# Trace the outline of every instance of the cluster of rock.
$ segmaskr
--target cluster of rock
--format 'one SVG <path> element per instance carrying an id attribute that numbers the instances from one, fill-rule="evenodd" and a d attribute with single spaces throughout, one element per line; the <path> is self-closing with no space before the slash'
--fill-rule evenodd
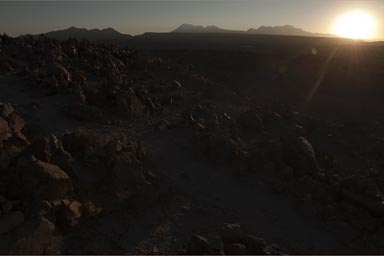
<path id="1" fill-rule="evenodd" d="M 311 217 L 325 215 L 330 219 L 338 215 L 345 215 L 345 212 L 351 212 L 351 216 L 346 217 L 346 221 L 356 223 L 356 218 L 365 219 L 364 224 L 384 214 L 380 174 L 371 172 L 365 176 L 350 175 L 341 168 L 333 161 L 329 161 L 329 155 L 325 154 L 318 155 L 310 139 L 320 135 L 315 134 L 328 126 L 310 117 L 285 107 L 281 108 L 277 111 L 270 108 L 258 106 L 230 114 L 210 103 L 197 105 L 184 114 L 184 122 L 185 126 L 197 131 L 198 141 L 202 141 L 203 153 L 212 161 L 227 164 L 234 164 L 237 169 L 244 168 L 252 172 L 262 169 L 269 169 L 282 177 L 273 181 L 276 191 L 289 193 L 305 204 L 303 207 L 313 208 L 314 213 Z M 364 229 L 360 223 L 359 228 Z M 380 218 L 376 219 L 380 223 Z"/>
<path id="2" fill-rule="evenodd" d="M 129 47 L 122 47 L 114 45 L 93 44 L 86 40 L 79 41 L 75 39 L 60 41 L 43 37 L 22 36 L 14 39 L 3 34 L 0 43 L 2 65 L 0 71 L 7 71 L 36 85 L 47 89 L 49 95 L 62 94 L 70 94 L 74 95 L 74 101 L 65 108 L 68 117 L 82 121 L 102 121 L 104 111 L 108 110 L 127 119 L 134 119 L 144 114 L 150 114 L 165 110 L 160 102 L 164 101 L 165 106 L 182 96 L 182 84 L 176 80 L 155 82 L 147 70 L 151 65 L 158 65 L 139 58 L 138 52 Z M 160 98 L 167 98 L 166 102 L 153 95 L 152 92 L 159 92 Z M 149 86 L 147 81 L 151 82 Z"/>
<path id="3" fill-rule="evenodd" d="M 49 246 L 41 241 L 54 239 L 57 243 L 59 237 L 76 228 L 80 222 L 98 215 L 104 206 L 99 204 L 103 201 L 97 201 L 101 189 L 112 198 L 129 200 L 140 192 L 144 186 L 151 186 L 144 174 L 143 162 L 145 158 L 145 150 L 141 142 L 128 138 L 116 141 L 108 140 L 89 131 L 76 131 L 67 133 L 60 137 L 53 135 L 46 137 L 35 138 L 30 142 L 22 133 L 26 121 L 16 114 L 10 103 L 2 103 L 1 108 L 1 167 L 0 171 L 2 175 L 0 197 L 0 235 L 16 236 L 13 242 L 12 249 L 19 253 L 43 253 Z"/>
<path id="4" fill-rule="evenodd" d="M 213 254 L 236 255 L 280 255 L 284 254 L 280 252 L 277 245 L 267 243 L 264 239 L 260 238 L 250 235 L 245 234 L 238 223 L 226 223 L 222 228 L 220 236 L 220 246 L 218 247 L 213 246 L 205 237 L 197 235 L 192 236 L 188 245 L 187 254 L 192 255 Z"/>

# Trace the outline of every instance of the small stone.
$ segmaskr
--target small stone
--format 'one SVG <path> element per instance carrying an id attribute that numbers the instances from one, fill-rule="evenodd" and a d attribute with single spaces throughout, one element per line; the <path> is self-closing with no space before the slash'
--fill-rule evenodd
<path id="1" fill-rule="evenodd" d="M 221 240 L 226 243 L 233 243 L 241 241 L 242 233 L 242 231 L 239 224 L 238 223 L 234 223 L 232 224 L 226 223 L 223 228 L 222 231 L 222 233 Z"/>
<path id="2" fill-rule="evenodd" d="M 14 113 L 10 116 L 9 125 L 14 133 L 15 134 L 16 134 L 20 133 L 22 129 L 23 129 L 26 123 L 24 119 L 17 115 L 17 114 Z"/>
<path id="3" fill-rule="evenodd" d="M 188 246 L 188 254 L 194 255 L 205 254 L 209 252 L 210 245 L 207 239 L 201 236 L 197 235 L 193 235 L 191 238 L 191 239 Z"/>
<path id="4" fill-rule="evenodd" d="M 227 255 L 243 255 L 248 254 L 247 250 L 245 245 L 240 243 L 224 243 L 223 245 L 224 253 Z"/>
<path id="5" fill-rule="evenodd" d="M 74 227 L 79 223 L 79 220 L 82 215 L 82 205 L 81 203 L 77 201 L 73 201 L 68 205 L 63 205 L 58 211 L 56 215 L 56 224 L 64 231 L 68 231 Z"/>
<path id="6" fill-rule="evenodd" d="M 88 217 L 93 217 L 99 215 L 102 210 L 102 208 L 97 208 L 93 202 L 87 202 L 85 203 L 84 203 L 82 208 L 85 216 Z"/>
<path id="7" fill-rule="evenodd" d="M 182 85 L 179 81 L 175 80 L 174 80 L 173 84 L 176 89 L 181 89 L 182 87 Z"/>
<path id="8" fill-rule="evenodd" d="M 24 222 L 24 216 L 22 212 L 20 211 L 15 211 L 7 215 L 2 215 L 0 218 L 0 235 L 3 234 L 7 233 L 11 231 L 20 225 Z"/>
<path id="9" fill-rule="evenodd" d="M 52 206 L 48 201 L 44 200 L 43 200 L 41 204 L 41 208 L 40 213 L 41 216 L 44 216 L 48 214 L 52 211 L 53 207 Z"/>
<path id="10" fill-rule="evenodd" d="M 255 237 L 250 235 L 245 235 L 242 240 L 249 252 L 249 253 L 254 254 L 264 254 L 264 250 L 267 245 L 266 241 L 264 239 Z"/>
<path id="11" fill-rule="evenodd" d="M 0 141 L 2 141 L 8 139 L 10 137 L 9 130 L 8 122 L 2 118 L 0 116 Z"/>
<path id="12" fill-rule="evenodd" d="M 3 117 L 8 118 L 14 111 L 14 110 L 11 104 L 9 103 L 4 103 L 3 106 L 2 113 L 1 113 Z"/>
<path id="13" fill-rule="evenodd" d="M 1 208 L 4 214 L 8 214 L 12 211 L 13 207 L 13 205 L 11 201 L 8 201 L 4 202 L 1 206 Z"/>

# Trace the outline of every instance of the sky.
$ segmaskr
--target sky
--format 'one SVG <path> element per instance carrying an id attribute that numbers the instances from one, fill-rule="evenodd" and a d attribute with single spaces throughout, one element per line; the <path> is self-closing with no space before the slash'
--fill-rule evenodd
<path id="1" fill-rule="evenodd" d="M 38 34 L 55 30 L 63 29 L 73 26 L 81 28 L 104 28 L 111 27 L 123 33 L 134 35 L 141 34 L 145 32 L 169 32 L 184 23 L 199 25 L 214 25 L 228 29 L 246 30 L 250 28 L 257 28 L 262 25 L 292 25 L 303 29 L 307 31 L 323 33 L 331 33 L 336 19 L 344 13 L 355 10 L 362 10 L 373 16 L 377 25 L 375 39 L 384 39 L 384 0 L 364 0 L 360 1 L 356 0 L 195 0 L 165 1 L 161 0 L 153 1 L 144 0 L 138 1 L 119 1 L 105 0 L 91 1 L 87 0 L 77 1 L 59 1 L 55 0 L 35 1 L 0 1 L 0 33 L 5 32 L 13 37 L 22 34 Z"/>

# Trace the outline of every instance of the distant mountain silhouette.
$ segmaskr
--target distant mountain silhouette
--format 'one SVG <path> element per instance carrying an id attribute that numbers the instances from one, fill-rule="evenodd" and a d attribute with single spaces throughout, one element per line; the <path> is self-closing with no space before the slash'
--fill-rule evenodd
<path id="1" fill-rule="evenodd" d="M 255 34 L 278 35 L 306 36 L 315 36 L 330 37 L 334 35 L 329 34 L 325 34 L 308 32 L 290 25 L 278 26 L 262 26 L 257 29 L 251 28 L 246 31 L 234 30 L 229 30 L 220 28 L 216 26 L 200 26 L 189 24 L 183 24 L 170 33 L 234 33 Z"/>
<path id="2" fill-rule="evenodd" d="M 65 40 L 71 37 L 76 38 L 80 40 L 82 39 L 86 39 L 92 41 L 101 41 L 110 40 L 123 39 L 127 39 L 131 38 L 131 36 L 126 34 L 123 34 L 117 31 L 112 28 L 101 29 L 90 29 L 90 30 L 82 28 L 71 27 L 63 30 L 59 30 L 50 32 L 43 34 L 47 37 L 56 39 L 61 40 Z"/>
<path id="3" fill-rule="evenodd" d="M 305 36 L 333 36 L 330 34 L 314 33 L 302 30 L 301 28 L 297 28 L 293 26 L 289 25 L 285 25 L 283 26 L 262 26 L 257 29 L 252 28 L 248 30 L 247 31 L 248 34 L 260 34 L 281 35 L 286 35 Z"/>
<path id="4" fill-rule="evenodd" d="M 175 29 L 176 30 L 171 31 L 171 33 L 245 33 L 245 31 L 233 30 L 229 30 L 220 28 L 216 26 L 206 26 L 206 27 L 198 25 L 186 24 L 182 24 L 182 25 Z"/>

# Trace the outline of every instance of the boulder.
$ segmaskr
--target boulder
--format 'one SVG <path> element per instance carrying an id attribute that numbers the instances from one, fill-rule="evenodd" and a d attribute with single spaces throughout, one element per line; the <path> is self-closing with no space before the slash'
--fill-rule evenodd
<path id="1" fill-rule="evenodd" d="M 85 202 L 82 207 L 83 213 L 85 217 L 90 218 L 94 217 L 101 213 L 102 209 L 103 208 L 96 207 L 96 205 L 92 202 Z"/>
<path id="2" fill-rule="evenodd" d="M 132 90 L 121 90 L 120 92 L 116 94 L 116 105 L 118 109 L 121 113 L 128 114 L 129 118 L 133 119 L 137 117 L 143 113 L 145 107 L 139 99 Z"/>
<path id="3" fill-rule="evenodd" d="M 223 248 L 225 256 L 226 255 L 244 255 L 248 254 L 248 253 L 247 249 L 245 245 L 240 243 L 223 243 Z"/>
<path id="4" fill-rule="evenodd" d="M 193 235 L 190 240 L 188 245 L 188 249 L 187 254 L 192 255 L 198 255 L 207 254 L 209 253 L 210 245 L 207 239 L 201 236 L 197 235 Z"/>
<path id="5" fill-rule="evenodd" d="M 297 137 L 293 135 L 286 135 L 281 138 L 282 146 L 282 157 L 285 162 L 297 172 L 296 174 L 303 175 L 305 174 L 318 175 L 321 171 L 318 165 L 317 160 L 314 149 L 309 141 L 305 138 L 301 136 Z"/>
<path id="6" fill-rule="evenodd" d="M 8 124 L 8 122 L 1 117 L 0 118 L 0 142 L 9 138 L 10 136 L 10 132 L 9 134 L 10 130 Z"/>
<path id="7" fill-rule="evenodd" d="M 5 169 L 9 168 L 9 164 L 22 152 L 22 148 L 20 148 L 11 144 L 3 149 L 4 150 L 0 152 L 0 167 L 4 168 Z"/>
<path id="8" fill-rule="evenodd" d="M 52 61 L 48 63 L 47 68 L 47 75 L 49 76 L 53 76 L 58 80 L 64 80 L 71 81 L 72 77 L 69 71 L 62 65 L 54 61 Z"/>
<path id="9" fill-rule="evenodd" d="M 11 104 L 9 103 L 4 103 L 2 107 L 2 110 L 1 115 L 5 118 L 9 118 L 9 117 L 14 111 L 14 110 Z"/>
<path id="10" fill-rule="evenodd" d="M 62 145 L 64 150 L 68 152 L 72 155 L 76 157 L 79 156 L 84 155 L 87 150 L 91 148 L 96 146 L 99 142 L 99 140 L 96 134 L 89 131 L 77 130 L 70 133 L 67 133 L 63 135 L 62 140 Z"/>
<path id="11" fill-rule="evenodd" d="M 37 159 L 47 162 L 50 162 L 51 158 L 51 152 L 49 142 L 50 141 L 46 138 L 40 138 L 32 142 L 32 143 L 29 148 L 30 153 L 34 155 Z"/>
<path id="12" fill-rule="evenodd" d="M 242 241 L 246 247 L 249 253 L 255 255 L 261 255 L 265 254 L 264 249 L 266 248 L 267 244 L 265 240 L 264 239 L 255 237 L 250 235 L 247 235 L 242 238 Z"/>
<path id="13" fill-rule="evenodd" d="M 127 198 L 134 194 L 136 194 L 147 182 L 142 170 L 138 164 L 136 159 L 128 156 L 123 156 L 125 157 L 120 157 L 116 158 L 112 167 L 111 166 L 111 171 L 106 178 L 108 187 L 122 196 L 123 194 L 127 196 Z"/>
<path id="14" fill-rule="evenodd" d="M 55 237 L 55 233 L 56 227 L 51 221 L 44 217 L 40 217 L 37 219 L 33 219 L 29 221 L 25 222 L 25 224 L 17 230 L 17 235 L 16 237 L 17 241 L 15 245 L 12 249 L 11 254 L 18 254 L 37 255 L 48 254 L 52 255 L 59 254 L 59 247 L 60 243 L 58 238 Z"/>
<path id="15" fill-rule="evenodd" d="M 25 188 L 25 192 L 33 195 L 37 198 L 41 200 L 51 200 L 63 197 L 73 192 L 72 183 L 70 177 L 59 167 L 55 165 L 38 160 L 31 162 L 29 168 L 21 170 L 22 183 Z"/>
<path id="16" fill-rule="evenodd" d="M 77 225 L 82 215 L 82 205 L 80 202 L 76 201 L 65 203 L 61 205 L 63 206 L 59 208 L 56 214 L 56 222 L 59 228 L 60 228 L 64 231 L 68 231 Z"/>
<path id="17" fill-rule="evenodd" d="M 223 227 L 221 233 L 221 239 L 223 242 L 224 243 L 234 243 L 241 242 L 241 241 L 243 234 L 242 230 L 239 224 L 237 223 L 225 223 Z"/>
<path id="18" fill-rule="evenodd" d="M 246 157 L 247 153 L 246 147 L 243 141 L 239 138 L 232 138 L 228 132 L 218 129 L 212 133 L 209 138 L 208 141 L 207 149 L 209 157 L 214 161 L 219 162 L 228 161 L 242 158 Z"/>
<path id="19" fill-rule="evenodd" d="M 21 131 L 24 127 L 26 123 L 24 119 L 17 115 L 17 114 L 14 113 L 10 115 L 9 125 L 13 133 L 16 134 L 20 133 Z"/>
<path id="20" fill-rule="evenodd" d="M 80 83 L 86 83 L 87 79 L 84 73 L 85 72 L 79 71 L 75 71 L 73 72 L 72 73 L 72 80 Z"/>
<path id="21" fill-rule="evenodd" d="M 20 132 L 18 133 L 13 135 L 9 140 L 9 144 L 12 145 L 13 145 L 19 148 L 23 148 L 27 147 L 30 143 L 26 137 L 25 135 Z"/>

